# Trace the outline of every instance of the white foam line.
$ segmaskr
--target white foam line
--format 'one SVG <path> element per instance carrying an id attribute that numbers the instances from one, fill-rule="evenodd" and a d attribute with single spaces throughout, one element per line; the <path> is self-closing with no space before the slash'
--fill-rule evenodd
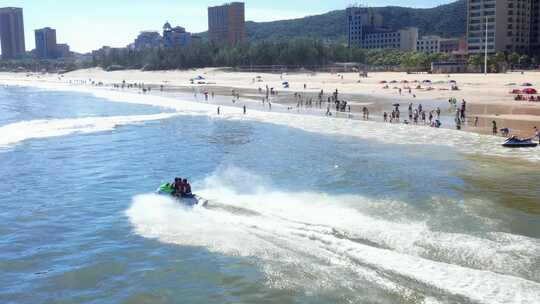
<path id="1" fill-rule="evenodd" d="M 421 283 L 438 288 L 451 294 L 462 296 L 480 303 L 536 303 L 540 297 L 540 284 L 520 278 L 498 274 L 488 271 L 482 271 L 466 268 L 460 266 L 431 261 L 409 255 L 397 254 L 393 251 L 375 248 L 345 240 L 337 240 L 329 236 L 323 236 L 311 235 L 312 240 L 319 237 L 322 244 L 331 244 L 331 248 L 339 253 L 376 268 L 385 270 L 392 274 L 397 274 L 411 278 Z"/>
<path id="2" fill-rule="evenodd" d="M 222 115 L 218 118 L 237 120 L 248 120 L 269 123 L 291 127 L 310 132 L 329 135 L 350 136 L 363 139 L 367 139 L 389 144 L 430 145 L 449 147 L 462 153 L 506 157 L 519 158 L 540 163 L 540 154 L 537 148 L 519 149 L 508 149 L 501 146 L 502 138 L 493 136 L 447 129 L 438 129 L 421 126 L 414 126 L 399 124 L 390 124 L 378 122 L 341 119 L 333 119 L 325 117 L 290 113 L 267 112 L 248 109 L 248 115 L 242 115 L 242 108 L 222 106 Z M 67 90 L 88 93 L 112 101 L 148 105 L 172 109 L 188 115 L 206 115 L 217 118 L 216 111 L 217 105 L 199 102 L 180 100 L 169 97 L 139 94 L 101 87 L 90 87 L 72 86 L 60 83 L 51 83 L 29 82 L 23 84 L 51 90 Z"/>
<path id="3" fill-rule="evenodd" d="M 167 119 L 176 116 L 176 113 L 161 113 L 163 114 L 147 115 L 121 116 L 76 118 L 64 119 L 37 120 L 25 121 L 5 125 L 0 127 L 0 147 L 6 148 L 26 140 L 33 139 L 63 136 L 75 133 L 93 133 L 114 130 L 117 126 L 149 121 Z"/>
<path id="4" fill-rule="evenodd" d="M 311 242 L 307 242 L 293 225 L 284 220 L 245 216 L 216 210 L 200 208 L 190 209 L 182 206 L 165 197 L 152 195 L 141 195 L 135 197 L 132 206 L 125 212 L 134 226 L 134 231 L 145 237 L 157 239 L 162 242 L 194 246 L 203 246 L 214 252 L 247 257 L 251 256 L 261 258 L 266 262 L 262 266 L 267 274 L 272 277 L 278 277 L 275 287 L 282 287 L 301 286 L 305 288 L 311 288 L 314 283 L 317 288 L 334 288 L 352 285 L 361 278 L 374 284 L 385 290 L 403 295 L 413 293 L 409 289 L 381 276 L 375 270 L 362 268 L 351 269 L 349 262 L 342 259 L 331 251 L 320 248 L 314 248 Z M 290 277 L 283 278 L 280 272 L 293 265 L 297 265 L 317 279 L 313 282 L 309 279 L 306 287 L 302 281 L 306 278 L 296 277 L 292 283 Z M 355 281 L 340 277 L 340 273 L 335 272 L 337 266 L 357 274 Z M 283 279 L 289 282 L 284 284 Z"/>
<path id="5" fill-rule="evenodd" d="M 185 209 L 165 198 L 149 196 L 136 197 L 131 208 L 126 212 L 135 228 L 136 232 L 146 237 L 154 237 L 163 242 L 196 246 L 204 246 L 215 252 L 245 256 L 253 256 L 291 265 L 299 265 L 310 271 L 323 271 L 320 275 L 326 277 L 332 270 L 332 265 L 348 268 L 385 289 L 391 290 L 415 288 L 426 289 L 427 294 L 464 298 L 480 303 L 533 303 L 540 298 L 540 284 L 517 277 L 499 274 L 489 271 L 472 269 L 456 265 L 438 262 L 415 256 L 370 246 L 337 237 L 331 232 L 332 228 L 323 228 L 295 222 L 266 213 L 256 216 L 237 214 L 215 210 L 196 209 L 192 211 Z M 319 211 L 332 220 L 337 221 L 335 214 L 328 212 L 331 208 Z M 310 209 L 300 207 L 310 221 Z M 259 206 L 256 211 L 265 210 L 264 206 Z M 373 270 L 386 275 L 374 275 Z M 333 274 L 339 277 L 343 273 L 339 272 Z M 308 258 L 313 256 L 318 259 Z"/>
<path id="6" fill-rule="evenodd" d="M 367 206 L 374 202 L 360 196 L 329 196 L 313 193 L 283 193 L 259 189 L 254 195 L 239 195 L 217 184 L 210 184 L 199 193 L 210 200 L 225 201 L 230 205 L 240 208 L 248 208 L 266 215 L 286 219 L 300 225 L 309 224 L 309 230 L 320 229 L 320 232 L 333 230 L 351 239 L 361 239 L 401 253 L 419 256 L 437 255 L 440 261 L 458 264 L 479 269 L 485 269 L 511 275 L 524 276 L 534 279 L 540 279 L 531 268 L 540 260 L 540 244 L 538 240 L 520 236 L 520 238 L 496 240 L 500 233 L 492 233 L 484 238 L 458 233 L 433 232 L 424 222 L 394 222 L 365 215 L 361 211 L 344 206 L 353 202 L 359 206 Z M 395 209 L 393 202 L 379 201 L 373 208 L 384 206 Z M 305 212 L 309 210 L 317 209 L 317 212 Z M 304 202 L 311 202 L 307 206 Z"/>

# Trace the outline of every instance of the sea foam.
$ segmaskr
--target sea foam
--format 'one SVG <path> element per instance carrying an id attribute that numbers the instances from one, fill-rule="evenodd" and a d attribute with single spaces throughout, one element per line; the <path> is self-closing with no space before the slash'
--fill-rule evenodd
<path id="1" fill-rule="evenodd" d="M 15 145 L 25 140 L 63 136 L 78 133 L 82 134 L 109 131 L 114 130 L 117 126 L 138 123 L 148 121 L 167 119 L 175 116 L 175 113 L 162 113 L 164 114 L 148 115 L 122 116 L 102 117 L 73 118 L 69 119 L 57 119 L 39 120 L 23 121 L 2 126 L 0 126 L 0 147 L 5 148 Z"/>
<path id="2" fill-rule="evenodd" d="M 491 235 L 485 237 L 433 231 L 422 221 L 391 221 L 382 216 L 377 217 L 356 206 L 370 205 L 371 199 L 357 195 L 333 196 L 311 192 L 299 193 L 278 191 L 263 183 L 257 177 L 234 168 L 229 168 L 208 178 L 199 194 L 210 200 L 209 207 L 187 208 L 169 199 L 153 195 L 136 196 L 126 213 L 137 234 L 166 243 L 204 247 L 213 252 L 230 255 L 256 258 L 262 261 L 262 268 L 272 282 L 295 273 L 305 273 L 307 277 L 316 277 L 328 284 L 319 288 L 336 288 L 369 282 L 377 284 L 379 288 L 402 294 L 410 294 L 424 291 L 437 297 L 452 294 L 456 299 L 482 303 L 532 303 L 540 297 L 540 279 L 534 273 L 540 251 L 538 240 L 523 237 L 514 240 L 506 238 L 499 240 Z M 227 178 L 240 181 L 246 177 L 259 182 L 247 193 L 241 193 L 227 182 Z M 292 286 L 314 284 L 309 280 L 293 276 Z M 428 247 L 437 249 L 435 253 L 425 251 Z M 374 205 L 384 209 L 384 202 Z M 521 253 L 515 256 L 516 248 Z"/>

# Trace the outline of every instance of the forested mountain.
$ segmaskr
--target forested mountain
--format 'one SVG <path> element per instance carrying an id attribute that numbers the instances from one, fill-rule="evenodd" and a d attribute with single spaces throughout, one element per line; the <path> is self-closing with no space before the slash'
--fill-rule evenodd
<path id="1" fill-rule="evenodd" d="M 398 29 L 410 26 L 418 27 L 421 35 L 439 35 L 445 37 L 460 37 L 466 34 L 466 0 L 460 0 L 452 3 L 428 9 L 420 9 L 400 7 L 378 7 L 373 9 L 384 17 L 384 25 L 394 29 Z M 346 33 L 346 23 L 345 10 L 337 10 L 324 14 L 296 19 L 257 23 L 250 21 L 246 23 L 247 35 L 250 40 L 281 40 L 300 37 L 337 41 L 345 41 Z"/>

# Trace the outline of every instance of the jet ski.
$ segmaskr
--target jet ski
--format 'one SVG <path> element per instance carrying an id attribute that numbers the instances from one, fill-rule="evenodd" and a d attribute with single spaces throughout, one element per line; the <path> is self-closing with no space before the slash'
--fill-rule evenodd
<path id="1" fill-rule="evenodd" d="M 191 194 L 186 194 L 179 196 L 173 195 L 174 191 L 174 185 L 168 183 L 160 185 L 156 191 L 156 193 L 162 195 L 169 196 L 175 199 L 179 202 L 185 205 L 189 206 L 193 206 L 197 205 L 206 206 L 208 201 L 197 195 Z"/>
<path id="2" fill-rule="evenodd" d="M 503 147 L 512 148 L 521 148 L 534 147 L 538 146 L 538 144 L 533 142 L 532 138 L 524 139 L 520 139 L 514 136 L 507 139 L 506 140 L 502 145 Z"/>

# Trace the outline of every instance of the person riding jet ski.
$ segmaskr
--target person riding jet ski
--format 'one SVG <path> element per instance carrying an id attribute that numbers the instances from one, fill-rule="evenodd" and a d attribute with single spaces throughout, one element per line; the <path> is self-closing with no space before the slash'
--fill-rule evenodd
<path id="1" fill-rule="evenodd" d="M 186 180 L 188 179 L 183 179 L 182 182 L 183 188 L 182 197 L 193 197 L 193 196 L 190 183 Z"/>

